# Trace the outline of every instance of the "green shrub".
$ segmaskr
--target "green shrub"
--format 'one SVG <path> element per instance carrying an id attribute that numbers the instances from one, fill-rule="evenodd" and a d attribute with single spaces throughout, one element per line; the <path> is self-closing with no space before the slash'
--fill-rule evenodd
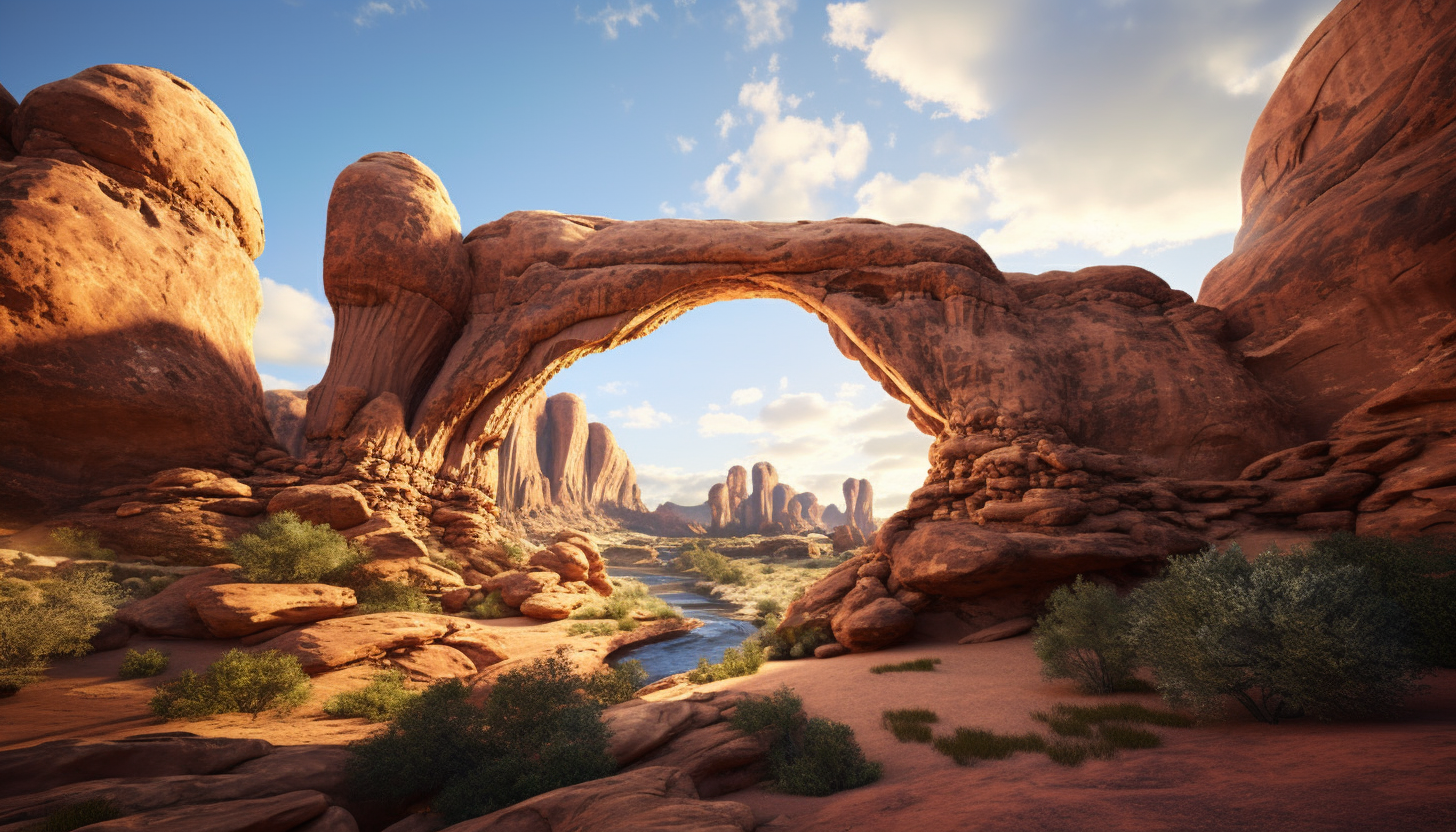
<path id="1" fill-rule="evenodd" d="M 614 667 L 606 667 L 586 679 L 584 690 L 587 695 L 604 706 L 610 706 L 631 700 L 646 681 L 647 674 L 640 661 L 628 660 Z"/>
<path id="2" fill-rule="evenodd" d="M 1131 637 L 1141 659 L 1152 669 L 1159 687 L 1170 702 L 1186 704 L 1203 714 L 1217 711 L 1223 696 L 1231 696 L 1257 718 L 1268 723 L 1303 714 L 1324 718 L 1389 713 L 1414 689 L 1420 669 L 1406 640 L 1404 615 L 1394 603 L 1373 591 L 1361 568 L 1304 555 L 1267 553 L 1248 563 L 1235 545 L 1222 554 L 1214 550 L 1173 560 L 1162 577 L 1146 584 L 1132 595 Z"/>
<path id="3" fill-rule="evenodd" d="M 358 604 L 356 611 L 362 614 L 386 612 L 407 612 L 440 613 L 441 609 L 439 603 L 427 595 L 420 589 L 409 584 L 395 581 L 382 580 L 364 584 L 356 590 Z"/>
<path id="4" fill-rule="evenodd" d="M 1047 613 L 1038 620 L 1034 636 L 1034 651 L 1043 664 L 1043 674 L 1050 679 L 1064 678 L 1073 680 L 1082 691 L 1088 693 L 1110 693 L 1127 687 L 1137 664 L 1132 647 L 1128 640 L 1128 604 L 1113 589 L 1088 582 L 1078 576 L 1072 585 L 1058 587 L 1047 600 Z"/>
<path id="5" fill-rule="evenodd" d="M 351 792 L 364 799 L 382 800 L 401 807 L 434 794 L 433 808 L 452 822 L 478 816 L 547 791 L 612 774 L 616 767 L 608 752 L 608 731 L 601 719 L 602 706 L 583 691 L 588 681 L 577 674 L 562 651 L 501 675 L 481 708 L 468 702 L 469 689 L 455 679 L 433 685 L 398 715 L 383 732 L 354 744 L 345 770 Z"/>
<path id="6" fill-rule="evenodd" d="M 1194 721 L 1183 714 L 1167 711 L 1150 709 L 1136 703 L 1114 703 L 1103 705 L 1091 706 L 1055 705 L 1051 712 L 1032 713 L 1033 718 L 1047 724 L 1055 732 L 1064 736 L 1091 736 L 1091 727 L 1112 722 L 1146 724 L 1167 727 L 1190 727 Z"/>
<path id="7" fill-rule="evenodd" d="M 764 621 L 771 616 L 781 616 L 784 610 L 784 605 L 776 599 L 768 598 L 761 598 L 755 604 L 755 611 L 757 616 L 760 621 Z M 771 570 L 771 566 L 767 566 L 763 568 L 766 573 Z"/>
<path id="8" fill-rule="evenodd" d="M 521 615 L 519 611 L 510 607 L 504 602 L 501 590 L 495 590 L 490 593 L 479 603 L 473 606 L 470 611 L 473 616 L 480 619 L 496 619 Z"/>
<path id="9" fill-rule="evenodd" d="M 263 583 L 315 583 L 330 577 L 337 581 L 362 559 L 343 537 L 327 525 L 312 524 L 287 511 L 272 515 L 252 532 L 240 536 L 229 544 L 232 560 L 242 567 L 247 580 Z"/>
<path id="10" fill-rule="evenodd" d="M 885 664 L 873 666 L 869 671 L 874 674 L 879 674 L 901 672 L 933 672 L 942 660 L 938 658 L 923 658 L 892 664 Z"/>
<path id="11" fill-rule="evenodd" d="M 1456 667 L 1456 597 L 1456 540 L 1449 538 L 1422 538 L 1399 540 L 1386 537 L 1360 537 L 1347 533 L 1339 533 L 1311 545 L 1308 553 L 1315 558 L 1334 564 L 1361 567 L 1370 588 L 1399 604 L 1407 616 L 1411 629 L 1412 645 L 1419 661 L 1430 666 Z"/>
<path id="12" fill-rule="evenodd" d="M 640 581 L 629 578 L 612 578 L 613 595 L 587 603 L 575 610 L 570 617 L 577 620 L 610 619 L 626 625 L 618 628 L 625 631 L 635 629 L 636 621 L 634 614 L 660 619 L 675 619 L 681 617 L 681 613 L 658 597 L 651 594 L 649 588 Z"/>
<path id="13" fill-rule="evenodd" d="M 203 676 L 186 670 L 178 679 L 159 688 L 149 705 L 154 714 L 164 719 L 195 719 L 222 713 L 248 713 L 255 718 L 262 712 L 271 709 L 286 713 L 306 701 L 311 686 L 296 657 L 271 650 L 258 653 L 248 653 L 234 648 L 211 664 Z"/>
<path id="14" fill-rule="evenodd" d="M 938 715 L 927 709 L 886 710 L 882 715 L 882 723 L 900 742 L 912 742 L 929 743 L 933 740 L 931 725 L 939 721 Z"/>
<path id="15" fill-rule="evenodd" d="M 801 700 L 785 685 L 765 699 L 744 701 L 738 705 L 730 724 L 739 731 L 750 734 L 766 730 L 772 737 L 769 757 L 771 785 L 775 790 L 790 794 L 824 796 L 877 781 L 881 774 L 881 765 L 866 760 L 849 726 L 821 718 L 808 719 L 803 712 Z"/>
<path id="16" fill-rule="evenodd" d="M 694 571 L 717 584 L 746 585 L 749 579 L 744 569 L 730 559 L 695 542 L 681 550 L 672 563 L 672 568 L 676 571 L 683 572 Z"/>
<path id="17" fill-rule="evenodd" d="M 50 532 L 47 551 L 56 556 L 80 560 L 99 560 L 110 561 L 116 559 L 115 551 L 101 546 L 99 533 L 93 530 L 79 527 L 57 527 Z"/>
<path id="18" fill-rule="evenodd" d="M 12 695 L 26 685 L 39 680 L 54 656 L 82 656 L 91 650 L 90 640 L 114 611 L 122 596 L 121 589 L 101 572 L 78 568 L 59 578 L 30 582 L 0 578 L 0 697 Z"/>
<path id="19" fill-rule="evenodd" d="M 765 661 L 764 649 L 755 638 L 751 637 L 743 642 L 740 648 L 726 648 L 721 662 L 715 664 L 709 663 L 706 657 L 700 658 L 697 667 L 687 673 L 687 680 L 698 684 L 751 675 L 757 672 Z"/>
<path id="20" fill-rule="evenodd" d="M 980 729 L 958 728 L 951 736 L 934 738 L 932 745 L 935 749 L 950 757 L 958 764 L 963 766 L 970 765 L 977 760 L 1004 759 L 1019 751 L 1042 752 L 1047 751 L 1047 743 L 1041 735 L 1033 733 L 1014 735 L 1000 734 Z"/>
<path id="21" fill-rule="evenodd" d="M 1098 739 L 1089 742 L 1060 740 L 1047 744 L 1044 750 L 1050 759 L 1059 764 L 1070 767 L 1079 765 L 1088 758 L 1101 759 L 1109 759 L 1115 755 L 1116 749 L 1107 741 Z"/>
<path id="22" fill-rule="evenodd" d="M 395 717 L 408 705 L 420 697 L 420 693 L 406 687 L 407 676 L 399 670 L 387 670 L 375 674 L 364 688 L 338 694 L 328 699 L 323 706 L 324 712 L 332 716 L 350 718 L 363 718 L 371 722 L 385 722 Z"/>
<path id="23" fill-rule="evenodd" d="M 112 801 L 103 799 L 91 799 L 75 803 L 68 804 L 54 810 L 40 823 L 28 828 L 33 832 L 70 832 L 90 825 L 121 818 L 123 813 L 120 807 Z"/>
<path id="24" fill-rule="evenodd" d="M 506 542 L 501 545 L 506 558 L 510 564 L 518 566 L 525 565 L 529 557 L 529 555 L 524 546 L 516 542 Z"/>
<path id="25" fill-rule="evenodd" d="M 595 637 L 601 637 L 611 635 L 618 632 L 618 622 L 608 620 L 606 621 L 575 622 L 568 626 L 568 636 L 579 636 L 583 635 Z"/>
<path id="26" fill-rule="evenodd" d="M 835 641 L 832 635 L 827 629 L 819 627 L 781 628 L 778 616 L 771 614 L 766 617 L 759 629 L 757 639 L 764 650 L 766 658 L 773 661 L 797 659 L 812 656 L 817 647 Z"/>
<path id="27" fill-rule="evenodd" d="M 119 676 L 123 679 L 147 678 L 159 675 L 167 669 L 170 660 L 168 654 L 152 647 L 143 653 L 132 649 L 128 650 L 119 669 Z"/>

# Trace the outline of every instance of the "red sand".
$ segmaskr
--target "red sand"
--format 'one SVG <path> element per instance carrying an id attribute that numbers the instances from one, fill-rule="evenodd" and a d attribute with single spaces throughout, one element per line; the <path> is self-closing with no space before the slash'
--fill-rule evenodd
<path id="1" fill-rule="evenodd" d="M 1431 690 L 1413 701 L 1400 721 L 1321 724 L 1312 720 L 1294 720 L 1271 726 L 1255 722 L 1242 709 L 1230 710 L 1227 720 L 1186 729 L 1155 729 L 1166 743 L 1159 749 L 1119 752 L 1114 759 L 1065 768 L 1041 754 L 1019 753 L 1008 759 L 962 767 L 925 745 L 898 742 L 879 722 L 886 709 L 928 707 L 940 715 L 937 734 L 962 726 L 1009 732 L 1044 729 L 1028 715 L 1059 702 L 1092 703 L 1121 699 L 1162 706 L 1156 694 L 1083 697 L 1068 684 L 1042 681 L 1029 636 L 979 645 L 909 645 L 873 654 L 770 664 L 757 676 L 712 685 L 765 693 L 787 683 L 803 699 L 807 712 L 851 724 L 868 757 L 885 765 L 880 782 L 828 798 L 786 797 L 755 788 L 725 797 L 750 804 L 769 829 L 937 832 L 941 830 L 1267 829 L 1290 830 L 1371 829 L 1456 829 L 1456 671 L 1444 671 L 1425 680 Z M 933 673 L 869 674 L 872 665 L 938 656 L 943 662 Z"/>

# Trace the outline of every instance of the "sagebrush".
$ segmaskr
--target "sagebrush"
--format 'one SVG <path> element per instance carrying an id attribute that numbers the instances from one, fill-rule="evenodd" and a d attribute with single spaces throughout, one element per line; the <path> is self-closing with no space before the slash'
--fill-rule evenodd
<path id="1" fill-rule="evenodd" d="M 149 705 L 153 713 L 164 719 L 198 719 L 225 713 L 247 713 L 255 718 L 264 711 L 271 710 L 287 713 L 307 700 L 312 684 L 295 657 L 272 650 L 256 653 L 233 649 L 211 664 L 202 675 L 187 669 L 174 681 L 159 688 Z"/>
<path id="2" fill-rule="evenodd" d="M 40 679 L 54 657 L 84 655 L 91 650 L 90 640 L 98 631 L 101 624 L 110 617 L 123 596 L 121 589 L 102 572 L 86 569 L 75 569 L 58 578 L 30 582 L 12 579 L 0 579 L 0 697 L 7 696 Z"/>
<path id="3" fill-rule="evenodd" d="M 362 560 L 362 556 L 336 531 L 327 525 L 310 523 L 285 510 L 271 516 L 251 532 L 240 536 L 228 545 L 232 559 L 241 567 L 248 580 L 261 583 L 315 583 L 328 579 L 332 583 L 341 583 L 348 572 Z"/>

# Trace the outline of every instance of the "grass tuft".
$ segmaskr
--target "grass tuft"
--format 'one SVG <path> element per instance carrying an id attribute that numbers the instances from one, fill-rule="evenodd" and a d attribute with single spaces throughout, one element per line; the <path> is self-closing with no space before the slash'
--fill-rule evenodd
<path id="1" fill-rule="evenodd" d="M 1018 751 L 1043 752 L 1047 749 L 1047 742 L 1041 735 L 1033 733 L 1013 735 L 996 733 L 980 729 L 958 728 L 952 736 L 935 738 L 932 744 L 939 751 L 949 756 L 959 765 L 972 765 L 976 760 L 1005 759 Z"/>
<path id="2" fill-rule="evenodd" d="M 886 710 L 882 716 L 883 725 L 901 742 L 916 742 L 930 744 L 933 738 L 930 725 L 939 721 L 938 715 L 927 709 Z"/>
<path id="3" fill-rule="evenodd" d="M 938 658 L 923 658 L 894 664 L 885 664 L 872 667 L 869 672 L 876 674 L 899 672 L 933 672 L 942 660 Z"/>

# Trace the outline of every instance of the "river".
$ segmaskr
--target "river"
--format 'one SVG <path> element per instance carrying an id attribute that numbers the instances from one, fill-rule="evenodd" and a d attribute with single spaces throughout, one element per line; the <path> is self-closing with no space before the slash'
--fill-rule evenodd
<path id="1" fill-rule="evenodd" d="M 757 628 L 752 622 L 735 617 L 738 611 L 736 605 L 703 596 L 689 591 L 694 581 L 656 569 L 625 567 L 608 567 L 608 573 L 611 577 L 636 579 L 647 585 L 650 592 L 679 610 L 684 617 L 703 621 L 703 626 L 683 635 L 668 640 L 626 649 L 612 656 L 608 663 L 614 666 L 629 660 L 640 661 L 647 673 L 647 684 L 671 675 L 693 669 L 703 656 L 715 663 L 721 660 L 725 649 L 739 646 L 746 637 L 754 633 Z"/>

